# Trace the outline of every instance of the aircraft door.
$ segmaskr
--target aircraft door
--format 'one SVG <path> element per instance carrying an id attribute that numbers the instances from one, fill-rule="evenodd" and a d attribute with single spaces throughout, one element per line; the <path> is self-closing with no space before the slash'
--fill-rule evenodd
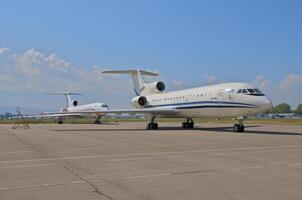
<path id="1" fill-rule="evenodd" d="M 234 101 L 235 89 L 225 89 L 221 91 L 222 93 L 222 95 L 220 96 L 222 96 L 224 100 L 230 101 Z"/>

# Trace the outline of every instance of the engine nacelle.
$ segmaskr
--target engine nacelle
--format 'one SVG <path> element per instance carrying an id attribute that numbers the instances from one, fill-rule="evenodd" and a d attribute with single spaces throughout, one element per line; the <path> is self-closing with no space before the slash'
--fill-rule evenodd
<path id="1" fill-rule="evenodd" d="M 72 106 L 74 106 L 74 107 L 78 106 L 78 101 L 77 100 L 73 100 L 72 102 Z"/>
<path id="2" fill-rule="evenodd" d="M 138 97 L 134 97 L 131 102 L 132 102 L 132 104 L 136 107 L 141 107 L 147 105 L 148 102 L 146 97 L 144 96 L 136 96 Z"/>
<path id="3" fill-rule="evenodd" d="M 162 81 L 158 81 L 158 82 L 149 83 L 145 84 L 145 87 L 143 91 L 142 90 L 142 94 L 149 94 L 160 93 L 164 91 L 165 89 L 165 85 Z"/>

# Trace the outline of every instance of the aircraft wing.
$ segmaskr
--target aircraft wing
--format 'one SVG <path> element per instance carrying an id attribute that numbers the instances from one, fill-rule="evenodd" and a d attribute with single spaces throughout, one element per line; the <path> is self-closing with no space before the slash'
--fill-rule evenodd
<path id="1" fill-rule="evenodd" d="M 22 118 L 26 119 L 37 118 L 48 118 L 65 117 L 73 117 L 82 116 L 81 114 L 75 113 L 63 112 L 65 113 L 61 112 L 57 112 L 59 113 L 43 113 L 35 115 L 23 115 L 22 117 L 20 116 L 12 117 L 12 119 L 17 119 Z"/>
<path id="2" fill-rule="evenodd" d="M 57 112 L 53 112 L 45 113 L 45 115 L 49 115 L 66 114 L 75 114 L 79 115 L 84 114 L 98 114 L 102 115 L 111 114 L 131 114 L 129 115 L 137 114 L 141 114 L 160 115 L 165 115 L 176 114 L 177 112 L 177 110 L 172 108 L 143 108 L 141 109 L 121 109 L 103 110 L 84 111 L 79 111 Z"/>

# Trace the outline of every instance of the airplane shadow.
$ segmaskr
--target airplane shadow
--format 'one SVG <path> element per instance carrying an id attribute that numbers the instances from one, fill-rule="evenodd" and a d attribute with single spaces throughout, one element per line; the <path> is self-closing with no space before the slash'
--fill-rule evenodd
<path id="1" fill-rule="evenodd" d="M 242 134 L 262 134 L 279 135 L 287 135 L 302 136 L 302 131 L 301 133 L 297 132 L 286 132 L 274 131 L 256 130 L 250 130 L 247 128 L 257 127 L 261 127 L 261 125 L 252 125 L 250 126 L 245 126 L 245 130 L 244 133 L 239 133 Z M 212 127 L 210 128 L 197 128 L 197 130 L 204 131 L 223 132 L 233 132 L 232 127 Z"/>
<path id="2" fill-rule="evenodd" d="M 186 130 L 201 131 L 209 131 L 223 133 L 233 133 L 232 127 L 230 126 L 225 126 L 223 127 L 197 127 L 193 129 L 183 129 L 180 127 L 161 127 L 157 130 L 154 130 L 154 132 L 155 133 L 170 131 L 182 131 Z M 117 132 L 130 131 L 134 132 L 143 131 L 146 129 L 135 129 L 131 128 L 119 129 L 100 129 L 102 128 L 96 129 L 89 129 L 85 128 L 87 129 L 53 129 L 49 131 L 56 131 L 61 132 L 59 131 L 70 132 Z M 302 136 L 302 133 L 296 132 L 285 132 L 275 131 L 255 130 L 249 130 L 249 128 L 257 127 L 261 127 L 261 125 L 247 125 L 249 126 L 245 126 L 245 132 L 243 133 L 238 133 L 241 134 L 258 134 L 283 135 Z M 149 130 L 149 131 L 153 131 L 153 130 Z"/>

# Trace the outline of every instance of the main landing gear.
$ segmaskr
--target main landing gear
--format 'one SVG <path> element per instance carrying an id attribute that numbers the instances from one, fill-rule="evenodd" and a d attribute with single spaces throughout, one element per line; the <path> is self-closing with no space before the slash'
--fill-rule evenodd
<path id="1" fill-rule="evenodd" d="M 187 121 L 182 123 L 182 128 L 187 129 L 193 129 L 194 127 L 194 120 L 193 122 L 192 118 L 187 118 Z"/>
<path id="2" fill-rule="evenodd" d="M 93 122 L 96 124 L 101 124 L 101 120 L 99 119 L 102 117 L 96 117 L 95 121 Z"/>
<path id="3" fill-rule="evenodd" d="M 147 123 L 146 129 L 150 130 L 151 129 L 155 129 L 153 130 L 158 129 L 158 123 L 155 122 L 155 116 L 153 116 L 148 124 Z"/>
<path id="4" fill-rule="evenodd" d="M 59 124 L 63 124 L 63 119 L 62 118 L 58 118 L 57 120 L 56 118 L 56 123 Z"/>
<path id="5" fill-rule="evenodd" d="M 194 120 L 193 122 L 192 118 L 187 118 L 187 120 L 186 121 L 182 123 L 182 128 L 187 129 L 193 129 L 194 127 Z M 155 122 L 155 116 L 153 116 L 148 124 L 147 123 L 146 129 L 150 130 L 151 129 L 158 129 L 158 123 Z"/>
<path id="6" fill-rule="evenodd" d="M 234 132 L 244 132 L 244 128 L 245 128 L 243 124 L 243 119 L 238 119 L 238 123 L 234 124 L 233 129 Z"/>

